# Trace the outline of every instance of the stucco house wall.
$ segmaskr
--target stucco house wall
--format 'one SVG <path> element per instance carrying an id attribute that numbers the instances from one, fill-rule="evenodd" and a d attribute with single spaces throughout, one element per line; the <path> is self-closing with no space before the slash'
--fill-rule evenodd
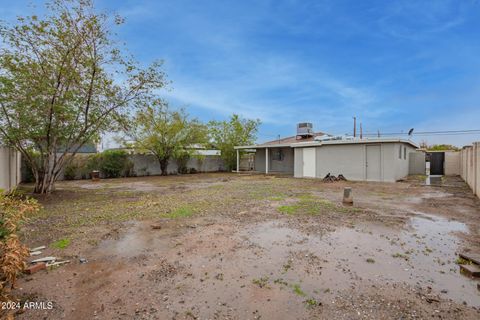
<path id="1" fill-rule="evenodd" d="M 321 178 L 325 177 L 329 173 L 336 176 L 342 174 L 349 180 L 365 180 L 365 149 L 364 145 L 351 145 L 327 145 L 316 148 L 316 177 Z"/>
<path id="2" fill-rule="evenodd" d="M 255 158 L 255 171 L 264 172 L 265 172 L 265 149 L 256 149 Z"/>
<path id="3" fill-rule="evenodd" d="M 426 173 L 426 163 L 425 152 L 421 151 L 414 151 L 416 152 L 411 152 L 409 155 L 409 174 L 412 175 L 425 175 Z"/>
<path id="4" fill-rule="evenodd" d="M 367 144 L 355 143 L 357 144 L 340 144 L 324 145 L 316 147 L 316 178 L 323 178 L 329 173 L 336 176 L 343 174 L 348 180 L 359 181 L 366 180 L 366 175 L 367 169 L 366 164 Z M 407 143 L 376 143 L 371 145 L 375 145 L 380 146 L 380 178 L 375 181 L 395 182 L 409 175 L 409 154 L 417 151 L 416 149 Z M 295 150 L 295 177 L 303 177 L 303 169 L 302 148 L 298 146 Z"/>
<path id="5" fill-rule="evenodd" d="M 295 157 L 293 148 L 287 147 L 277 148 L 273 147 L 268 149 L 269 167 L 269 172 L 291 173 L 294 174 L 294 161 Z M 255 159 L 255 171 L 265 172 L 265 155 L 266 153 L 264 148 L 256 150 Z M 283 160 L 274 160 L 274 153 L 279 150 L 282 152 L 284 157 Z"/>
<path id="6" fill-rule="evenodd" d="M 303 176 L 303 149 L 301 148 L 294 148 L 294 177 L 296 177 L 298 178 Z"/>
<path id="7" fill-rule="evenodd" d="M 385 175 L 385 181 L 397 181 L 409 175 L 409 163 L 410 153 L 416 152 L 416 149 L 410 145 L 405 143 L 389 143 L 383 144 L 383 148 L 385 152 L 384 155 L 386 157 L 384 161 Z M 393 163 L 395 167 L 393 168 L 389 163 Z M 391 159 L 393 156 L 393 160 Z"/>

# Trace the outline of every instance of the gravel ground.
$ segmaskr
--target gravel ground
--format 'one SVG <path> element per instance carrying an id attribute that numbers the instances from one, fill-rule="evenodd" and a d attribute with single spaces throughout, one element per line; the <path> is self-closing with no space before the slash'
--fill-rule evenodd
<path id="1" fill-rule="evenodd" d="M 45 208 L 24 226 L 23 240 L 30 246 L 48 245 L 43 254 L 72 260 L 69 264 L 21 278 L 15 291 L 22 301 L 54 302 L 51 310 L 27 310 L 18 315 L 18 319 L 431 319 L 480 319 L 480 293 L 476 281 L 460 274 L 456 262 L 460 251 L 480 252 L 480 202 L 458 177 L 445 178 L 441 185 L 425 186 L 421 178 L 415 177 L 396 183 L 339 182 L 333 183 L 279 176 L 220 174 L 196 174 L 180 176 L 117 179 L 98 182 L 82 181 L 60 182 L 54 195 L 38 199 Z M 353 187 L 354 207 L 342 206 L 342 191 L 345 186 Z M 80 258 L 86 258 L 88 263 L 79 263 Z"/>

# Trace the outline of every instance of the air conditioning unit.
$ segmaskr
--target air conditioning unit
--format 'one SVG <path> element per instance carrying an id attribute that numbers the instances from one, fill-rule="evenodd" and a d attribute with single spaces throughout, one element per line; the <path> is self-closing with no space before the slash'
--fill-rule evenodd
<path id="1" fill-rule="evenodd" d="M 304 137 L 309 137 L 314 136 L 313 125 L 314 124 L 306 122 L 304 123 L 298 123 L 297 126 L 297 136 Z"/>

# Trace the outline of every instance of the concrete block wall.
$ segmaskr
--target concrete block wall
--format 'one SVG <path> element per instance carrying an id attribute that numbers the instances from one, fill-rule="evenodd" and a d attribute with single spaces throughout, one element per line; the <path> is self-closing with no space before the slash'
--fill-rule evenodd
<path id="1" fill-rule="evenodd" d="M 130 156 L 130 160 L 134 163 L 133 170 L 136 176 L 155 175 L 160 175 L 161 171 L 159 163 L 156 157 L 152 155 L 136 154 Z M 204 156 L 200 158 L 193 157 L 187 161 L 187 168 L 194 168 L 198 172 L 210 172 L 225 171 L 224 161 L 218 156 Z M 171 160 L 167 167 L 168 174 L 176 174 L 178 170 L 178 166 L 176 160 Z"/>
<path id="2" fill-rule="evenodd" d="M 472 189 L 473 193 L 480 197 L 480 142 L 476 142 L 471 146 L 467 146 L 463 148 L 460 152 L 460 174 L 462 178 L 468 185 Z"/>
<path id="3" fill-rule="evenodd" d="M 445 152 L 444 173 L 446 175 L 460 175 L 460 152 L 456 151 L 447 151 Z"/>
<path id="4" fill-rule="evenodd" d="M 4 191 L 10 191 L 16 187 L 20 183 L 21 175 L 20 166 L 21 168 L 21 157 L 19 152 L 14 149 L 6 147 L 0 147 L 0 189 Z"/>
<path id="5" fill-rule="evenodd" d="M 133 175 L 138 176 L 160 175 L 161 171 L 159 163 L 156 157 L 152 155 L 142 154 L 134 154 L 129 156 L 130 161 L 133 163 Z M 207 155 L 209 156 L 193 157 L 187 162 L 187 168 L 189 169 L 193 168 L 198 172 L 211 172 L 226 171 L 224 161 L 217 155 Z M 167 167 L 168 174 L 177 174 L 178 170 L 178 166 L 176 160 L 171 160 Z M 75 158 L 77 165 L 86 163 L 88 157 L 93 154 L 77 154 Z M 28 172 L 24 163 L 21 181 L 29 181 Z M 77 170 L 77 173 L 74 179 L 80 179 L 85 178 L 85 173 L 82 178 L 81 170 Z M 62 171 L 59 176 L 59 180 L 64 180 L 64 172 Z"/>

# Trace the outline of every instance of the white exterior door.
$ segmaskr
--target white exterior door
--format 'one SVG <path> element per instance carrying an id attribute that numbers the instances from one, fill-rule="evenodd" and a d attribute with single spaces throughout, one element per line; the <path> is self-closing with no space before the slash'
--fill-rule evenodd
<path id="1" fill-rule="evenodd" d="M 316 148 L 303 148 L 303 176 L 306 177 L 316 177 Z"/>
<path id="2" fill-rule="evenodd" d="M 381 181 L 381 145 L 366 145 L 366 181 Z"/>

